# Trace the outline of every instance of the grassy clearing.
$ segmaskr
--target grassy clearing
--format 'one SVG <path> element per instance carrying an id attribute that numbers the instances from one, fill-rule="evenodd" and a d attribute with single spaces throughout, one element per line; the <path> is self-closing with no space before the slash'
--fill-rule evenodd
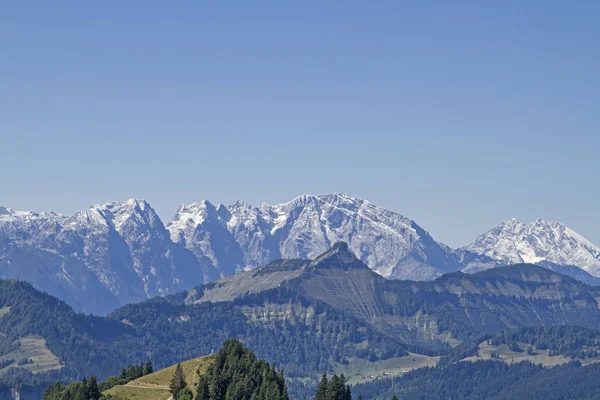
<path id="1" fill-rule="evenodd" d="M 103 393 L 107 395 L 111 395 L 117 399 L 122 400 L 167 400 L 171 398 L 171 394 L 167 388 L 151 388 L 143 387 L 121 386 L 117 386 Z"/>
<path id="2" fill-rule="evenodd" d="M 516 352 L 510 350 L 508 346 L 504 344 L 496 346 L 488 345 L 486 341 L 479 345 L 478 355 L 470 357 L 460 361 L 473 361 L 490 359 L 493 352 L 498 354 L 497 360 L 509 363 L 517 363 L 523 361 L 529 361 L 536 364 L 541 364 L 546 367 L 550 367 L 567 363 L 574 360 L 570 357 L 562 355 L 550 356 L 549 350 L 544 350 L 534 349 L 534 354 L 528 355 L 526 351 Z M 581 363 L 585 365 L 600 361 L 600 358 L 588 358 L 584 359 L 580 359 Z M 529 344 L 519 343 L 519 347 L 524 350 L 528 348 Z"/>
<path id="3" fill-rule="evenodd" d="M 344 365 L 338 364 L 335 369 L 335 373 L 339 374 L 343 373 L 351 384 L 362 383 L 374 380 L 374 379 L 389 376 L 396 376 L 408 371 L 419 368 L 430 366 L 435 366 L 438 362 L 440 357 L 431 357 L 413 353 L 409 353 L 409 355 L 397 358 L 393 358 L 385 360 L 373 362 L 369 362 L 361 359 L 351 359 L 349 365 Z"/>
<path id="4" fill-rule="evenodd" d="M 18 368 L 25 369 L 33 373 L 38 373 L 61 369 L 63 366 L 58 358 L 47 348 L 45 339 L 39 336 L 33 335 L 18 339 L 19 348 L 12 352 L 0 357 L 0 360 L 14 359 L 14 363 L 0 370 L 0 376 L 10 368 Z M 21 360 L 30 360 L 31 362 L 25 364 L 19 365 Z"/>
<path id="5" fill-rule="evenodd" d="M 140 399 L 157 400 L 168 400 L 171 396 L 168 387 L 171 379 L 176 369 L 176 365 L 174 365 L 130 382 L 127 385 L 117 386 L 105 392 L 105 394 L 109 394 L 120 400 L 136 400 Z M 198 373 L 204 374 L 214 360 L 212 356 L 207 356 L 186 361 L 181 363 L 188 384 L 195 395 L 195 387 L 194 383 L 197 381 Z"/>
<path id="6" fill-rule="evenodd" d="M 1 317 L 9 313 L 11 309 L 11 307 L 9 306 L 5 306 L 1 308 L 0 309 L 0 317 Z"/>

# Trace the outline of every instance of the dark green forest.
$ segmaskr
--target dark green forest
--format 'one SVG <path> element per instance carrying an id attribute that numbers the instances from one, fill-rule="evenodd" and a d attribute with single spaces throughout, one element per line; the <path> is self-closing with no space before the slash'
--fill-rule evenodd
<path id="1" fill-rule="evenodd" d="M 395 395 L 399 399 L 413 399 L 417 400 L 434 399 L 506 400 L 515 399 L 531 400 L 598 399 L 600 391 L 600 364 L 583 366 L 577 361 L 551 368 L 547 368 L 527 362 L 509 365 L 498 361 L 487 360 L 474 362 L 461 362 L 441 367 L 417 369 L 396 378 L 380 379 L 373 382 L 353 386 L 354 393 L 367 399 L 390 399 Z"/>
<path id="2" fill-rule="evenodd" d="M 518 342 L 529 344 L 540 350 L 550 349 L 550 355 L 556 355 L 560 354 L 581 359 L 598 357 L 600 342 L 600 332 L 592 329 L 573 326 L 557 326 L 555 327 L 528 327 L 505 331 L 492 336 L 489 340 L 489 343 L 494 345 L 503 344 L 507 344 L 513 349 Z"/>

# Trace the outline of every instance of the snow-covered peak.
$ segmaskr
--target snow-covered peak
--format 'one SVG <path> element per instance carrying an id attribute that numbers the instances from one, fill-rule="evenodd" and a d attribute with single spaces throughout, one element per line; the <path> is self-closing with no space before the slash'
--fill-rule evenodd
<path id="1" fill-rule="evenodd" d="M 98 205 L 94 205 L 86 210 L 82 211 L 76 213 L 67 220 L 65 226 L 72 229 L 77 229 L 78 227 L 85 228 L 96 226 L 103 226 L 107 228 L 113 225 L 109 217 L 107 217 L 105 209 Z"/>
<path id="2" fill-rule="evenodd" d="M 162 227 L 162 223 L 154 210 L 147 201 L 140 199 L 129 199 L 123 203 L 117 202 L 111 202 L 101 206 L 108 218 L 112 219 L 112 223 L 119 232 L 125 224 L 133 224 L 137 226 L 146 226 L 154 229 Z"/>
<path id="3" fill-rule="evenodd" d="M 196 254 L 207 254 L 215 265 L 237 265 L 245 269 L 263 265 L 278 258 L 298 258 L 311 259 L 323 253 L 335 243 L 341 241 L 347 242 L 349 247 L 359 258 L 376 271 L 386 277 L 411 277 L 417 279 L 426 279 L 436 276 L 441 272 L 458 269 L 452 253 L 433 240 L 429 234 L 408 218 L 377 206 L 365 200 L 338 193 L 317 195 L 305 194 L 284 203 L 273 205 L 264 203 L 258 208 L 241 201 L 228 207 L 220 206 L 218 210 L 209 212 L 204 203 L 195 203 L 189 206 L 180 207 L 173 221 L 167 225 L 173 241 L 182 243 Z M 207 250 L 212 244 L 217 242 L 226 249 L 223 255 Z M 234 253 L 239 257 L 234 261 L 225 258 Z M 418 270 L 424 264 L 429 266 L 427 272 Z M 410 271 L 404 271 L 404 263 L 410 263 Z M 430 266 L 432 262 L 436 263 L 435 267 Z"/>
<path id="4" fill-rule="evenodd" d="M 497 225 L 488 232 L 477 237 L 475 241 L 464 249 L 484 255 L 508 264 L 521 263 L 537 263 L 545 261 L 561 265 L 575 265 L 595 276 L 600 276 L 600 249 L 581 235 L 558 222 L 549 222 L 539 219 L 529 223 L 524 223 L 512 219 Z"/>
<path id="5" fill-rule="evenodd" d="M 189 205 L 180 205 L 172 221 L 167 224 L 168 228 L 173 230 L 180 229 L 191 226 L 200 226 L 208 217 L 216 215 L 217 211 L 214 205 L 207 200 L 201 200 L 203 201 L 196 202 Z"/>
<path id="6" fill-rule="evenodd" d="M 31 236 L 44 231 L 60 230 L 59 225 L 67 218 L 59 214 L 52 212 L 44 212 L 40 213 L 31 211 L 16 211 L 3 207 L 0 210 L 0 237 L 3 235 L 12 237 L 16 240 L 21 240 L 28 241 Z"/>
<path id="7" fill-rule="evenodd" d="M 207 224 L 208 226 L 221 225 L 220 215 L 227 213 L 227 209 L 220 204 L 218 208 L 206 199 L 189 205 L 181 205 L 178 209 L 172 221 L 165 225 L 173 242 L 183 244 L 189 249 L 193 251 L 200 251 L 189 244 L 206 238 L 199 239 L 198 232 L 205 230 L 204 225 Z M 203 245 L 203 252 L 207 250 L 207 245 Z M 207 228 L 208 232 L 214 228 Z"/>

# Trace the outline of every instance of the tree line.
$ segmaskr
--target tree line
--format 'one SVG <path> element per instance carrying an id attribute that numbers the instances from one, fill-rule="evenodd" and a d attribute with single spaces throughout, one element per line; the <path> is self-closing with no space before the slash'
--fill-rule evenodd
<path id="1" fill-rule="evenodd" d="M 153 362 L 149 360 L 144 364 L 134 365 L 130 365 L 126 368 L 122 368 L 120 376 L 111 376 L 99 385 L 96 375 L 92 375 L 89 379 L 85 377 L 79 382 L 75 382 L 65 385 L 59 381 L 47 388 L 43 396 L 43 400 L 105 400 L 110 399 L 101 393 L 117 385 L 124 385 L 131 381 L 154 372 Z"/>

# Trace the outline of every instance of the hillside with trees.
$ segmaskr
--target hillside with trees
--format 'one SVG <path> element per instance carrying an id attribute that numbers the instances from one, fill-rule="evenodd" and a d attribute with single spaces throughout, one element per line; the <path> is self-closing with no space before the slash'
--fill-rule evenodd
<path id="1" fill-rule="evenodd" d="M 171 397 L 175 400 L 215 400 L 238 399 L 275 400 L 289 400 L 284 373 L 265 361 L 258 359 L 254 353 L 237 340 L 230 339 L 225 341 L 219 351 L 214 355 L 181 363 L 161 371 L 153 372 L 151 360 L 141 366 L 131 366 L 122 369 L 122 374 L 108 379 L 98 385 L 96 375 L 68 385 L 57 383 L 49 387 L 44 394 L 43 400 L 131 400 L 135 398 L 161 399 L 165 400 Z"/>
<path id="2" fill-rule="evenodd" d="M 551 368 L 546 368 L 526 362 L 511 365 L 491 360 L 472 362 L 460 362 L 441 367 L 417 369 L 396 378 L 381 379 L 368 383 L 358 385 L 353 388 L 353 392 L 362 398 L 387 400 L 395 396 L 399 399 L 424 400 L 428 399 L 519 400 L 530 400 L 597 399 L 600 388 L 600 382 L 597 378 L 600 373 L 600 363 L 584 366 L 579 361 Z"/>

